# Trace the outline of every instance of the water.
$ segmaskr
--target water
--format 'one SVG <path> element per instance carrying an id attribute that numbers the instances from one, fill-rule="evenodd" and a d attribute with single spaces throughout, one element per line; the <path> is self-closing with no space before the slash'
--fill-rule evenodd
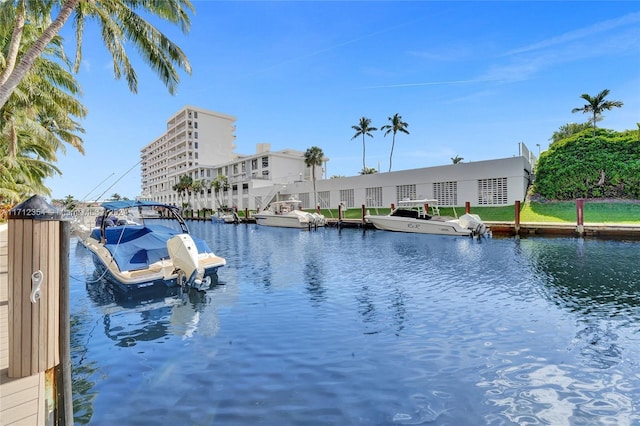
<path id="1" fill-rule="evenodd" d="M 82 281 L 71 280 L 73 388 L 76 424 L 119 425 L 487 425 L 640 425 L 640 243 L 565 238 L 491 239 L 481 240 L 372 231 L 324 229 L 313 232 L 242 225 L 191 223 L 192 232 L 206 239 L 215 252 L 228 260 L 219 273 L 219 283 L 205 293 L 150 295 L 141 300 L 120 300 L 103 283 L 91 283 L 93 267 L 85 249 L 72 245 L 71 273 Z"/>

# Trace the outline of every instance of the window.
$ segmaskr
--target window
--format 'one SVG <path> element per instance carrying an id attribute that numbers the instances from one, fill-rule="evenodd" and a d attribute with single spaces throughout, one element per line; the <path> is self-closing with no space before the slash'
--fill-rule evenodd
<path id="1" fill-rule="evenodd" d="M 238 172 L 238 164 L 234 164 L 233 167 L 233 174 L 237 174 Z"/>
<path id="2" fill-rule="evenodd" d="M 194 113 L 194 118 L 198 119 L 196 118 L 198 118 L 198 113 L 196 110 Z"/>
<path id="3" fill-rule="evenodd" d="M 371 207 L 382 207 L 382 187 L 376 187 L 372 188 L 365 188 L 365 202 L 366 206 Z"/>
<path id="4" fill-rule="evenodd" d="M 252 159 L 251 162 L 251 170 L 257 170 L 258 168 L 258 160 L 256 159 Z"/>
<path id="5" fill-rule="evenodd" d="M 403 200 L 412 200 L 416 199 L 416 187 L 415 183 L 410 185 L 404 185 L 396 186 L 396 202 Z"/>
<path id="6" fill-rule="evenodd" d="M 198 132 L 196 132 L 198 131 L 194 132 L 194 138 L 197 139 L 198 139 Z"/>
<path id="7" fill-rule="evenodd" d="M 312 208 L 311 204 L 310 199 L 309 193 L 301 193 L 297 195 L 299 195 L 299 199 L 302 203 L 303 208 Z"/>
<path id="8" fill-rule="evenodd" d="M 350 189 L 346 190 L 340 190 L 340 203 L 344 204 L 345 207 L 350 208 L 355 207 L 354 204 L 354 191 L 353 189 Z"/>
<path id="9" fill-rule="evenodd" d="M 195 144 L 195 149 L 198 149 L 198 142 L 195 142 L 194 146 Z"/>
<path id="10" fill-rule="evenodd" d="M 433 191 L 434 197 L 438 202 L 439 206 L 453 206 L 457 205 L 457 182 L 453 181 L 448 182 L 441 182 L 433 183 Z"/>
<path id="11" fill-rule="evenodd" d="M 492 179 L 482 179 L 478 180 L 478 204 L 483 205 L 506 205 L 508 201 L 508 197 L 507 178 L 494 178 Z"/>
<path id="12" fill-rule="evenodd" d="M 318 197 L 318 204 L 319 204 L 321 208 L 328 208 L 330 205 L 330 191 L 320 191 L 317 193 Z"/>
<path id="13" fill-rule="evenodd" d="M 269 157 L 262 157 L 262 168 L 266 168 L 269 167 Z"/>

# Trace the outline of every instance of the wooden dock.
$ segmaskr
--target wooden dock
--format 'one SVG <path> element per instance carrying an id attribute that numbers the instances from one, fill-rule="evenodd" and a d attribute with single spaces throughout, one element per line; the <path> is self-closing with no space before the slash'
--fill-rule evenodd
<path id="1" fill-rule="evenodd" d="M 45 373 L 39 373 L 25 378 L 13 379 L 8 377 L 9 348 L 8 325 L 9 310 L 8 293 L 8 224 L 0 224 L 0 426 L 45 426 Z"/>

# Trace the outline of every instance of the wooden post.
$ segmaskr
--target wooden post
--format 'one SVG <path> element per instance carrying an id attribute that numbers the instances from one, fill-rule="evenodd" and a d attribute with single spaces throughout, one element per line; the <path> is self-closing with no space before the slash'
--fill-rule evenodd
<path id="1" fill-rule="evenodd" d="M 248 223 L 249 215 L 248 208 L 245 208 L 244 213 L 244 219 L 245 223 Z"/>
<path id="2" fill-rule="evenodd" d="M 361 205 L 361 211 L 362 223 L 363 227 L 366 223 L 365 218 L 366 212 L 366 208 L 364 204 Z"/>
<path id="3" fill-rule="evenodd" d="M 69 300 L 70 296 L 69 279 L 69 275 L 70 229 L 71 225 L 69 221 L 60 221 L 60 239 L 59 252 L 61 253 L 60 262 L 59 280 L 60 286 L 60 312 L 59 331 L 60 363 L 54 368 L 56 377 L 55 389 L 56 391 L 56 415 L 58 425 L 73 425 L 74 414 L 73 407 L 70 343 L 70 313 Z"/>
<path id="4" fill-rule="evenodd" d="M 465 203 L 465 213 L 468 214 L 470 213 L 470 203 L 471 202 L 467 201 Z"/>
<path id="5" fill-rule="evenodd" d="M 9 363 L 8 376 L 14 378 L 27 377 L 52 368 L 60 362 L 59 330 L 60 326 L 60 266 L 61 262 L 60 243 L 60 226 L 61 214 L 37 195 L 16 206 L 9 213 L 8 233 L 9 329 Z"/>
<path id="6" fill-rule="evenodd" d="M 519 234 L 520 226 L 520 206 L 521 202 L 517 199 L 515 202 L 515 232 L 517 236 Z"/>
<path id="7" fill-rule="evenodd" d="M 342 203 L 338 204 L 338 222 L 340 223 L 342 220 Z"/>
<path id="8" fill-rule="evenodd" d="M 579 235 L 583 235 L 584 231 L 584 199 L 580 198 L 576 200 L 577 227 L 577 231 Z"/>

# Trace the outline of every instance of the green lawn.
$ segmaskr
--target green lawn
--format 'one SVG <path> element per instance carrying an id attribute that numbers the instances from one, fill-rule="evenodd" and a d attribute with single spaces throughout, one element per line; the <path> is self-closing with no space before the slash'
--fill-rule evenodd
<path id="1" fill-rule="evenodd" d="M 640 202 L 627 201 L 613 202 L 591 201 L 586 200 L 584 204 L 584 223 L 617 223 L 640 224 Z M 563 201 L 561 202 L 527 202 L 521 204 L 520 222 L 559 222 L 576 223 L 576 201 Z M 472 207 L 471 212 L 477 214 L 485 221 L 500 221 L 515 222 L 515 207 L 511 206 L 489 207 Z M 457 216 L 464 214 L 464 207 L 452 208 L 440 207 L 440 215 Z M 362 219 L 361 209 L 353 208 L 346 211 L 344 217 L 348 219 Z M 390 208 L 370 208 L 369 211 L 373 214 L 386 214 L 390 213 Z M 322 210 L 322 214 L 329 218 L 338 218 L 337 209 L 331 210 Z"/>

